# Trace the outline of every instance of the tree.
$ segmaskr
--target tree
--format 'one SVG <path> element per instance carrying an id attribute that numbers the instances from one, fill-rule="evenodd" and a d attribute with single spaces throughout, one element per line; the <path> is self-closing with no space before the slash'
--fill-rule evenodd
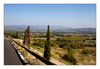
<path id="1" fill-rule="evenodd" d="M 19 38 L 19 32 L 17 31 L 15 35 L 15 38 Z"/>
<path id="2" fill-rule="evenodd" d="M 44 54 L 44 58 L 45 58 L 49 61 L 50 61 L 51 53 L 50 54 L 51 50 L 50 37 L 50 28 L 48 24 L 48 27 L 46 37 L 47 38 L 45 43 Z"/>
<path id="3" fill-rule="evenodd" d="M 30 26 L 28 26 L 28 27 L 25 31 L 24 35 L 24 39 L 23 44 L 28 45 L 30 44 Z"/>
<path id="4" fill-rule="evenodd" d="M 23 44 L 25 44 L 28 49 L 30 49 L 30 26 L 28 26 L 24 33 L 24 37 Z M 25 49 L 26 60 L 29 60 L 30 63 L 30 55 Z M 29 58 L 28 59 L 28 57 L 29 57 Z"/>

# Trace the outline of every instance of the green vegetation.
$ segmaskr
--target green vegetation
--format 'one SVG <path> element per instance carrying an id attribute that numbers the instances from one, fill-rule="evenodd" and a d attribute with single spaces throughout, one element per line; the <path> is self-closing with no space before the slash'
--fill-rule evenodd
<path id="1" fill-rule="evenodd" d="M 89 49 L 84 49 L 82 52 L 82 54 L 87 55 L 91 55 L 95 56 L 96 54 L 97 53 L 93 50 Z"/>
<path id="2" fill-rule="evenodd" d="M 15 35 L 15 38 L 19 38 L 19 32 L 17 31 Z"/>
<path id="3" fill-rule="evenodd" d="M 9 31 L 4 32 L 5 37 L 9 37 L 10 36 L 16 39 L 20 39 L 20 40 L 24 39 L 23 44 L 27 45 L 25 46 L 30 45 L 33 49 L 37 50 L 42 53 L 44 58 L 47 58 L 45 59 L 50 60 L 50 58 L 53 58 L 65 64 L 73 64 L 71 65 L 80 64 L 96 64 L 96 34 L 92 33 L 88 34 L 72 33 L 68 32 L 69 33 L 65 32 L 52 32 L 51 34 L 49 26 L 48 27 L 47 32 L 33 32 L 30 36 L 30 28 L 28 25 L 28 28 L 24 31 L 26 32 L 20 32 L 16 31 L 12 32 L 7 32 Z M 27 54 L 23 51 L 26 51 L 22 49 L 21 52 L 22 53 L 23 53 L 25 57 L 26 55 Z M 89 61 L 91 62 L 88 62 Z"/>
<path id="4" fill-rule="evenodd" d="M 46 36 L 47 38 L 45 44 L 44 53 L 43 57 L 44 55 L 44 59 L 45 58 L 48 60 L 50 60 L 51 55 L 51 51 L 50 38 L 50 28 L 48 24 L 47 35 Z"/>
<path id="5" fill-rule="evenodd" d="M 61 58 L 67 61 L 72 63 L 74 66 L 76 64 L 76 60 L 73 56 L 69 54 L 66 54 Z"/>
<path id="6" fill-rule="evenodd" d="M 45 42 L 45 40 L 43 39 L 32 39 L 32 45 L 35 46 L 39 47 L 44 48 Z"/>

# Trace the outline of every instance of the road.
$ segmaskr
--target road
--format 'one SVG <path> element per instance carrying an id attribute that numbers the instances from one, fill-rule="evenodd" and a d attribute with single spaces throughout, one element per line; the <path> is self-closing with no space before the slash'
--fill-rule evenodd
<path id="1" fill-rule="evenodd" d="M 4 39 L 4 65 L 22 65 L 22 64 L 16 52 L 8 40 Z"/>

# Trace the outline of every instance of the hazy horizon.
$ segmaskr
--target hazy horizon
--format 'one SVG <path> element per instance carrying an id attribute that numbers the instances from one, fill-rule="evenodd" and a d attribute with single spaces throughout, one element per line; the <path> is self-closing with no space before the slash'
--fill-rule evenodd
<path id="1" fill-rule="evenodd" d="M 70 28 L 74 29 L 83 28 L 96 28 L 94 27 L 78 27 L 76 28 L 72 27 L 68 27 L 57 25 L 50 25 L 50 27 L 54 27 L 52 28 L 56 27 L 63 28 Z M 21 26 L 19 27 L 23 26 L 28 27 L 28 26 L 33 27 L 31 26 L 38 27 L 47 27 L 49 25 L 3 25 L 6 26 Z"/>
<path id="2" fill-rule="evenodd" d="M 45 26 L 49 25 L 54 26 L 58 26 L 72 28 L 96 28 L 96 4 L 5 4 L 4 7 L 4 23 L 5 21 L 4 25 L 24 25 L 28 26 L 26 25 L 41 26 Z"/>

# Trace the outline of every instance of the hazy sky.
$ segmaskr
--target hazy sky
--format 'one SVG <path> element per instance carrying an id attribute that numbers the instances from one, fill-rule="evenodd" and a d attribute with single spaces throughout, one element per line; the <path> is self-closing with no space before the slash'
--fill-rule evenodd
<path id="1" fill-rule="evenodd" d="M 4 7 L 4 15 L 5 25 L 49 25 L 47 24 L 51 25 L 55 25 L 67 27 L 76 28 L 84 28 L 91 27 L 95 28 L 96 24 L 96 5 L 94 4 L 5 4 Z"/>

